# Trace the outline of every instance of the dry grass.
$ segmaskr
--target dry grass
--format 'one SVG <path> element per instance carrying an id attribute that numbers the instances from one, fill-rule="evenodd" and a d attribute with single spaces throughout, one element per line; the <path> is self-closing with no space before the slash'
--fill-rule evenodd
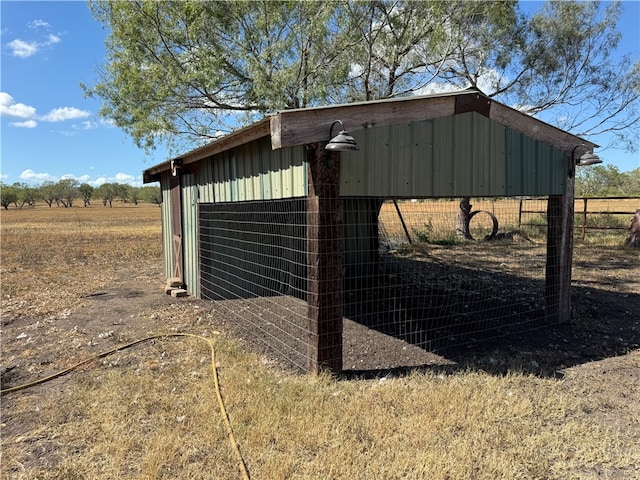
<path id="1" fill-rule="evenodd" d="M 88 292 L 103 288 L 115 277 L 120 269 L 127 268 L 133 274 L 140 269 L 149 271 L 149 265 L 161 261 L 160 208 L 144 204 L 137 207 L 106 208 L 102 207 L 74 208 L 50 208 L 43 206 L 32 208 L 3 210 L 0 215 L 1 231 L 2 260 L 0 272 L 2 276 L 2 310 L 4 315 L 46 315 L 76 308 L 78 304 L 77 291 L 84 289 Z"/>
<path id="2" fill-rule="evenodd" d="M 238 442 L 253 479 L 372 479 L 543 479 L 640 478 L 640 456 L 636 436 L 629 437 L 600 420 L 599 413 L 610 411 L 611 404 L 596 383 L 567 386 L 563 381 L 518 373 L 498 376 L 480 371 L 449 373 L 434 371 L 370 380 L 341 380 L 328 376 L 294 376 L 277 369 L 263 357 L 248 353 L 225 333 L 222 321 L 200 301 L 186 301 L 131 313 L 130 331 L 149 334 L 153 324 L 161 331 L 190 331 L 215 338 L 222 391 Z M 2 477 L 9 479 L 224 479 L 241 478 L 215 401 L 206 345 L 191 339 L 169 339 L 140 345 L 41 386 L 8 395 L 2 398 Z M 2 318 L 29 316 L 31 322 L 48 320 L 58 331 L 56 349 L 72 349 L 76 341 L 91 342 L 91 336 L 64 326 L 62 312 L 88 308 L 81 296 L 121 280 L 123 272 L 144 281 L 161 281 L 159 212 L 157 207 L 128 208 L 38 209 L 2 212 Z M 32 344 L 29 352 L 13 350 L 13 344 L 3 336 L 3 368 L 8 350 L 16 359 L 47 353 Z M 640 423 L 636 410 L 625 414 L 624 421 Z M 52 360 L 56 368 L 65 356 Z"/>
<path id="3" fill-rule="evenodd" d="M 575 205 L 576 242 L 592 245 L 622 245 L 626 237 L 624 229 L 629 226 L 633 212 L 640 207 L 638 200 L 632 199 L 618 199 L 612 200 L 592 199 L 587 202 L 588 211 L 587 218 L 587 226 L 604 225 L 623 227 L 623 230 L 607 230 L 587 229 L 584 241 L 580 239 L 584 205 L 583 200 L 576 200 Z M 519 199 L 472 199 L 473 211 L 491 212 L 498 220 L 500 230 L 506 232 L 520 232 L 533 241 L 545 243 L 545 234 L 547 200 L 541 199 L 526 200 L 523 204 L 523 212 L 519 221 Z M 426 229 L 432 231 L 432 238 L 435 242 L 444 241 L 455 242 L 455 221 L 459 206 L 459 200 L 408 201 L 399 201 L 398 205 L 406 225 L 414 240 Z M 381 209 L 381 218 L 389 235 L 404 239 L 402 223 L 392 202 L 386 202 Z M 488 214 L 477 214 L 471 221 L 470 230 L 475 239 L 481 239 L 492 231 L 492 221 Z M 630 212 L 627 214 L 610 214 L 606 212 Z"/>

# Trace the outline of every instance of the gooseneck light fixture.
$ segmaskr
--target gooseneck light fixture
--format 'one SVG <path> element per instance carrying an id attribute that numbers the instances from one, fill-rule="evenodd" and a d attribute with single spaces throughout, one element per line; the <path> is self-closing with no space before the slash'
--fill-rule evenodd
<path id="1" fill-rule="evenodd" d="M 335 120 L 332 124 L 330 128 L 330 135 L 331 140 L 329 142 L 325 147 L 326 150 L 335 151 L 358 151 L 360 150 L 355 140 L 344 128 L 343 122 L 339 120 Z M 333 129 L 336 124 L 340 124 L 341 128 L 337 136 L 333 137 Z"/>
<path id="2" fill-rule="evenodd" d="M 575 155 L 577 149 L 581 147 L 585 149 L 588 147 L 584 144 L 579 144 L 574 147 L 571 156 L 571 163 L 569 169 L 569 176 L 573 177 L 575 173 L 575 166 L 588 166 L 596 164 L 599 164 L 603 162 L 601 158 L 595 154 L 590 152 L 586 152 L 576 159 Z"/>

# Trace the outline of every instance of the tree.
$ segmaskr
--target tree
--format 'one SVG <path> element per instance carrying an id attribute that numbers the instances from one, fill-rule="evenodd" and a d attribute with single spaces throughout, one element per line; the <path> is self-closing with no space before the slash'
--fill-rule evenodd
<path id="1" fill-rule="evenodd" d="M 621 173 L 618 168 L 612 165 L 598 165 L 593 167 L 577 169 L 576 173 L 575 194 L 578 197 L 591 197 L 614 196 L 623 195 L 623 186 L 625 179 L 625 174 Z"/>
<path id="2" fill-rule="evenodd" d="M 0 183 L 0 205 L 7 210 L 12 203 L 16 203 L 18 198 L 18 194 L 16 188 L 12 186 L 8 186 Z"/>
<path id="3" fill-rule="evenodd" d="M 496 17 L 483 17 L 477 2 L 452 2 L 451 7 L 462 12 L 452 18 L 469 18 L 467 25 L 456 22 L 454 29 L 455 37 L 453 55 L 443 68 L 444 77 L 453 85 L 474 87 L 488 95 L 531 115 L 543 113 L 556 126 L 580 136 L 593 137 L 608 132 L 616 135 L 617 141 L 633 151 L 637 150 L 640 130 L 640 62 L 627 55 L 620 61 L 612 60 L 620 39 L 616 25 L 622 13 L 622 3 L 609 2 L 603 10 L 599 2 L 549 1 L 530 18 L 520 14 L 514 19 L 508 11 Z M 477 27 L 477 33 L 470 34 L 468 24 Z"/>
<path id="4" fill-rule="evenodd" d="M 84 207 L 86 207 L 91 204 L 90 203 L 91 198 L 94 190 L 94 187 L 86 183 L 83 183 L 79 185 L 78 190 L 83 199 L 84 205 Z"/>
<path id="5" fill-rule="evenodd" d="M 36 188 L 32 187 L 25 183 L 19 182 L 14 183 L 14 187 L 17 191 L 17 202 L 16 202 L 21 210 L 25 204 L 33 207 L 38 198 L 38 192 Z"/>
<path id="6" fill-rule="evenodd" d="M 144 201 L 152 204 L 161 205 L 162 201 L 162 196 L 160 187 L 156 186 L 144 186 L 139 189 L 139 198 Z"/>
<path id="7" fill-rule="evenodd" d="M 102 199 L 103 206 L 106 206 L 108 202 L 110 208 L 112 208 L 112 204 L 115 199 L 118 195 L 120 188 L 117 183 L 104 183 L 98 187 L 95 191 L 96 196 Z"/>
<path id="8" fill-rule="evenodd" d="M 78 180 L 70 178 L 66 178 L 68 179 L 63 179 L 57 182 L 56 186 L 58 193 L 58 198 L 65 208 L 71 208 L 75 199 L 79 194 L 79 184 Z"/>
<path id="9" fill-rule="evenodd" d="M 59 198 L 59 194 L 57 186 L 54 182 L 50 181 L 46 181 L 38 188 L 39 192 L 39 197 L 51 208 L 54 201 L 57 201 Z"/>
<path id="10" fill-rule="evenodd" d="M 127 190 L 128 192 L 128 198 L 133 204 L 137 206 L 141 198 L 140 195 L 140 187 L 128 186 Z"/>
<path id="11" fill-rule="evenodd" d="M 623 195 L 634 196 L 640 196 L 640 167 L 628 172 L 625 172 L 622 184 L 622 191 Z"/>
<path id="12" fill-rule="evenodd" d="M 631 150 L 637 148 L 640 135 L 640 62 L 612 55 L 620 39 L 616 26 L 623 9 L 618 1 L 602 9 L 598 3 L 573 1 L 549 2 L 535 14 L 523 14 L 515 1 L 475 2 L 423 2 L 394 0 L 319 2 L 275 1 L 175 2 L 95 0 L 89 4 L 95 18 L 111 31 L 107 43 L 107 60 L 94 87 L 83 85 L 86 93 L 104 101 L 101 112 L 129 134 L 139 146 L 150 148 L 165 141 L 181 149 L 181 142 L 204 141 L 275 110 L 333 103 L 411 95 L 449 88 L 473 88 L 531 115 L 541 115 L 570 132 L 587 137 L 610 131 Z"/>
<path id="13" fill-rule="evenodd" d="M 114 183 L 115 196 L 120 198 L 123 203 L 127 203 L 128 201 L 132 200 L 131 195 L 132 197 L 132 189 L 129 185 L 123 184 Z"/>
<path id="14" fill-rule="evenodd" d="M 327 89 L 343 79 L 348 72 L 348 63 L 335 61 L 337 50 L 334 39 L 339 31 L 333 17 L 338 5 L 331 2 L 242 2 L 158 2 L 152 1 L 112 2 L 99 0 L 89 3 L 94 16 L 112 31 L 107 40 L 107 63 L 102 69 L 99 82 L 92 89 L 84 84 L 85 92 L 103 99 L 102 115 L 111 118 L 132 137 L 139 146 L 150 147 L 161 140 L 178 141 L 183 137 L 199 140 L 213 138 L 237 126 L 238 121 L 250 121 L 254 114 L 262 114 L 281 108 L 304 107 L 325 99 Z"/>

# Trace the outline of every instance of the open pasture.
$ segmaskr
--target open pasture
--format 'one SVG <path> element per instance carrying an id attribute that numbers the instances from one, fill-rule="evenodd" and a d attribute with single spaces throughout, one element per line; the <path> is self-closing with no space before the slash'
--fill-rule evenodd
<path id="1" fill-rule="evenodd" d="M 61 209 L 38 206 L 32 209 L 1 211 L 2 353 L 0 364 L 3 389 L 41 378 L 115 346 L 160 333 L 187 332 L 214 338 L 222 392 L 238 444 L 251 478 L 344 479 L 398 478 L 415 479 L 640 479 L 640 286 L 638 282 L 638 254 L 613 246 L 595 248 L 580 244 L 576 250 L 575 297 L 576 318 L 571 325 L 551 327 L 533 343 L 493 343 L 480 350 L 409 369 L 373 370 L 349 377 L 299 376 L 284 370 L 244 339 L 235 338 L 216 304 L 192 299 L 173 299 L 163 294 L 159 207 L 142 205 Z M 207 346 L 192 339 L 166 339 L 147 342 L 90 363 L 63 377 L 2 397 L 0 431 L 2 445 L 1 476 L 8 479 L 96 479 L 242 478 L 216 403 Z"/>

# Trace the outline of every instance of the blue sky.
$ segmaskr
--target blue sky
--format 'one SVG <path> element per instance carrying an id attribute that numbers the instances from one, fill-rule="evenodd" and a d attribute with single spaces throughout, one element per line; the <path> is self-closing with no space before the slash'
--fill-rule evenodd
<path id="1" fill-rule="evenodd" d="M 5 183 L 24 182 L 35 184 L 71 177 L 96 186 L 106 182 L 114 182 L 141 185 L 141 171 L 167 159 L 166 150 L 157 150 L 150 158 L 120 130 L 98 116 L 100 105 L 96 100 L 84 98 L 80 83 L 94 84 L 97 77 L 97 71 L 105 56 L 104 38 L 106 33 L 92 17 L 85 1 L 56 2 L 2 1 L 0 5 L 1 39 L 1 75 L 0 90 L 1 134 L 0 178 Z M 640 1 L 627 1 L 619 28 L 623 35 L 621 52 L 635 52 L 635 59 L 640 55 Z M 640 167 L 640 153 L 633 154 L 611 149 L 597 151 L 606 162 L 626 171 Z"/>

